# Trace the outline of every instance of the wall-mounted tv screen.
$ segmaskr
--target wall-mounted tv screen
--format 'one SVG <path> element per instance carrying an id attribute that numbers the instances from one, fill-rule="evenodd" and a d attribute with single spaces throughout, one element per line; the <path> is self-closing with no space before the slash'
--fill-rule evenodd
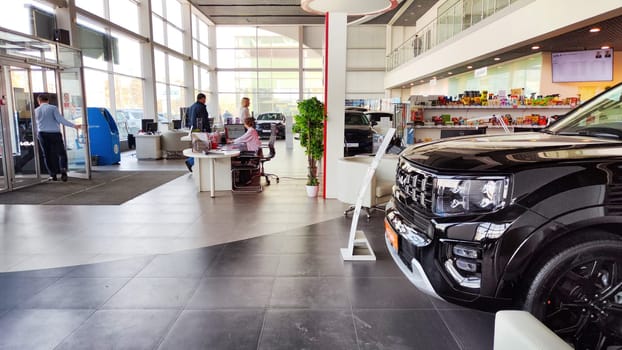
<path id="1" fill-rule="evenodd" d="M 603 81 L 609 81 L 613 80 L 613 49 L 600 49 L 598 50 L 592 50 L 557 52 L 552 52 L 552 79 L 554 83 L 565 82 Z"/>

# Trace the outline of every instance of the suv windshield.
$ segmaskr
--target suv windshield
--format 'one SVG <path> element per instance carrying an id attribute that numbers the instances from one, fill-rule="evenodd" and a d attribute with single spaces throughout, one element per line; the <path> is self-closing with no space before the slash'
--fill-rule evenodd
<path id="1" fill-rule="evenodd" d="M 257 120 L 272 121 L 281 121 L 285 118 L 283 118 L 282 114 L 278 113 L 271 113 L 267 114 L 260 114 L 257 119 Z"/>
<path id="2" fill-rule="evenodd" d="M 622 139 L 622 83 L 597 96 L 584 105 L 578 107 L 546 130 L 545 132 L 562 135 L 576 135 L 607 138 Z"/>
<path id="3" fill-rule="evenodd" d="M 361 113 L 346 113 L 345 116 L 345 124 L 348 125 L 370 125 L 369 121 L 365 115 Z"/>

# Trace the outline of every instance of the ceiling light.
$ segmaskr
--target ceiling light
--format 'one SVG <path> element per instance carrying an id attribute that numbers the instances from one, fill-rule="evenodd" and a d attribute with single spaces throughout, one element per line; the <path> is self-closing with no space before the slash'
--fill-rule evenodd
<path id="1" fill-rule="evenodd" d="M 414 82 L 411 82 L 410 85 L 413 86 L 414 84 Z"/>
<path id="2" fill-rule="evenodd" d="M 600 32 L 602 30 L 598 27 L 594 27 L 590 29 L 589 32 L 594 33 Z"/>
<path id="3" fill-rule="evenodd" d="M 452 72 L 448 72 L 448 75 L 452 75 L 453 73 Z"/>
<path id="4" fill-rule="evenodd" d="M 536 50 L 540 49 L 540 46 L 536 45 L 535 45 L 531 47 L 532 50 Z"/>
<path id="5" fill-rule="evenodd" d="M 495 57 L 494 60 L 497 61 L 501 60 L 501 58 L 497 57 Z"/>
<path id="6" fill-rule="evenodd" d="M 470 65 L 466 67 L 468 68 L 466 69 L 471 69 L 474 67 Z"/>
<path id="7" fill-rule="evenodd" d="M 421 84 L 422 83 L 426 82 L 424 80 L 420 80 Z"/>
<path id="8" fill-rule="evenodd" d="M 601 49 L 604 50 L 610 49 L 610 46 L 602 46 Z"/>

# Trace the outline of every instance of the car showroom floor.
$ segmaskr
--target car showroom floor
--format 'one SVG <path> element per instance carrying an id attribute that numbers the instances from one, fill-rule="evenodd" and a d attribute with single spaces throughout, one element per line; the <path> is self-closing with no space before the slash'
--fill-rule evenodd
<path id="1" fill-rule="evenodd" d="M 3 205 L 0 243 L 0 318 L 0 349 L 304 349 L 491 349 L 495 315 L 455 306 L 422 294 L 404 278 L 387 253 L 383 235 L 382 213 L 376 212 L 370 221 L 360 219 L 359 226 L 367 235 L 377 256 L 376 262 L 343 262 L 339 249 L 346 246 L 351 220 L 343 217 L 344 202 L 307 198 L 304 189 L 305 159 L 301 149 L 286 150 L 283 141 L 277 143 L 277 157 L 266 167 L 281 176 L 281 182 L 266 186 L 262 193 L 244 194 L 218 193 L 216 198 L 210 198 L 208 193 L 197 193 L 190 173 L 118 206 Z M 121 165 L 97 168 L 125 170 L 150 169 L 184 170 L 183 160 L 137 161 L 130 151 L 123 156 Z"/>

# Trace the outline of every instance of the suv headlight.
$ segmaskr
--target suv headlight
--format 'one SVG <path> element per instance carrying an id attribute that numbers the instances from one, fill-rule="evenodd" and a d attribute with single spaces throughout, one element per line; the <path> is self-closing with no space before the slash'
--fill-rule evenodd
<path id="1" fill-rule="evenodd" d="M 433 201 L 434 199 L 434 211 L 437 215 L 444 216 L 487 213 L 495 211 L 505 206 L 508 192 L 509 183 L 509 179 L 505 177 L 478 177 L 474 178 L 458 177 L 452 177 L 448 178 L 440 177 L 436 179 Z"/>

